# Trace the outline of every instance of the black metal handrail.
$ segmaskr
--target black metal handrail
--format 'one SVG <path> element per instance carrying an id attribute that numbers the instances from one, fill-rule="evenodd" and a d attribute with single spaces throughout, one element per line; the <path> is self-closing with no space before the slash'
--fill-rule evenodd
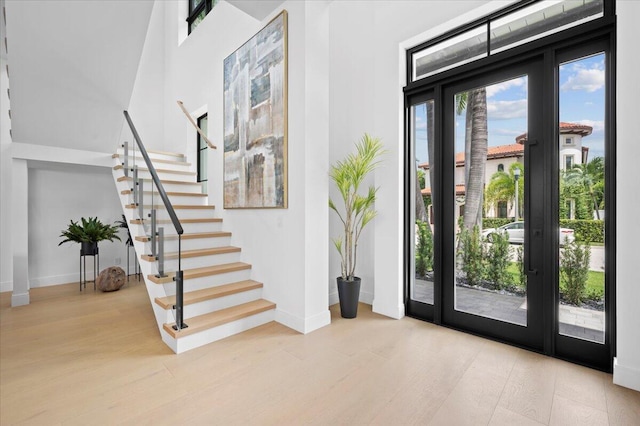
<path id="1" fill-rule="evenodd" d="M 125 109 L 124 114 L 126 119 L 146 164 L 153 181 L 166 208 L 175 229 L 178 235 L 182 235 L 184 231 L 180 222 L 161 182 L 144 146 L 130 117 L 129 113 Z"/>
<path id="2" fill-rule="evenodd" d="M 174 279 L 176 283 L 176 304 L 173 306 L 176 311 L 176 325 L 172 327 L 178 331 L 187 327 L 183 320 L 183 272 L 181 269 L 181 236 L 184 232 L 181 224 L 170 201 L 144 146 L 127 110 L 123 112 L 134 138 L 146 164 L 149 172 L 172 222 L 175 229 L 178 235 L 178 270 L 176 271 Z"/>

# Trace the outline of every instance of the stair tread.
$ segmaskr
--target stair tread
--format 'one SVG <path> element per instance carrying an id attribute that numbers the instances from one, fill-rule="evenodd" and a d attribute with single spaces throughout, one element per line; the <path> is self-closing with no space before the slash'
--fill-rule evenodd
<path id="1" fill-rule="evenodd" d="M 193 218 L 191 219 L 180 219 L 180 224 L 195 223 L 218 223 L 223 221 L 222 218 Z M 172 223 L 171 219 L 158 219 L 155 221 L 159 224 Z M 140 219 L 132 219 L 129 224 L 135 224 L 140 225 L 144 222 Z M 150 223 L 150 219 L 148 219 L 146 223 Z"/>
<path id="2" fill-rule="evenodd" d="M 154 163 L 172 164 L 177 165 L 182 165 L 189 166 L 192 164 L 183 160 L 183 161 L 170 160 L 160 159 L 155 159 L 156 158 L 152 159 L 153 164 Z M 112 158 L 119 158 L 122 156 L 121 155 L 117 153 L 112 155 Z M 140 160 L 144 161 L 143 157 L 141 156 L 135 156 L 136 160 L 140 159 Z"/>
<path id="3" fill-rule="evenodd" d="M 185 292 L 183 297 L 184 305 L 187 305 L 222 297 L 255 289 L 262 288 L 263 284 L 253 280 L 246 280 L 232 283 L 190 292 Z M 166 296 L 168 297 L 155 298 L 155 302 L 164 309 L 171 309 L 175 303 L 176 297 L 174 296 Z"/>
<path id="4" fill-rule="evenodd" d="M 175 210 L 180 209 L 215 209 L 215 205 L 189 205 L 171 204 Z M 155 205 L 143 205 L 143 209 L 149 209 L 153 208 L 158 209 L 163 209 L 165 208 L 164 204 L 157 204 Z M 127 204 L 124 208 L 133 209 L 139 207 L 134 204 Z"/>
<path id="5" fill-rule="evenodd" d="M 189 185 L 193 185 L 202 186 L 202 182 L 194 182 L 182 181 L 170 180 L 160 179 L 160 181 L 164 184 L 170 184 Z M 118 183 L 119 182 L 126 181 L 131 181 L 134 179 L 130 176 L 121 176 L 117 178 Z M 142 178 L 143 181 L 150 181 L 153 179 L 149 178 Z"/>
<path id="6" fill-rule="evenodd" d="M 185 337 L 189 335 L 215 327 L 253 315 L 273 309 L 277 306 L 273 303 L 263 299 L 258 300 L 246 303 L 214 312 L 190 318 L 184 321 L 189 326 L 179 331 L 172 330 L 173 323 L 168 324 L 164 324 L 163 328 L 168 333 L 175 338 Z"/>
<path id="7" fill-rule="evenodd" d="M 188 269 L 183 271 L 183 280 L 191 279 L 237 271 L 251 269 L 251 265 L 243 262 L 233 262 L 224 264 Z M 175 276 L 175 272 L 171 272 L 165 277 L 158 277 L 154 275 L 148 275 L 148 279 L 153 282 L 159 284 L 172 283 Z"/>
<path id="8" fill-rule="evenodd" d="M 206 256 L 230 253 L 239 252 L 242 250 L 238 247 L 230 246 L 225 246 L 221 247 L 218 247 L 202 249 L 182 250 L 182 259 L 188 258 Z M 170 260 L 178 258 L 178 252 L 172 252 L 168 253 L 165 253 L 165 260 Z M 148 255 L 142 255 L 142 260 L 155 262 L 156 260 L 154 256 Z"/>
<path id="9" fill-rule="evenodd" d="M 197 175 L 196 174 L 195 172 L 166 169 L 162 169 L 156 168 L 156 173 L 178 174 L 193 176 Z M 113 167 L 113 170 L 119 170 L 123 169 L 123 165 L 117 165 Z M 148 168 L 144 167 L 138 167 L 139 172 L 140 171 L 148 171 Z"/>
<path id="10" fill-rule="evenodd" d="M 202 197 L 206 197 L 209 195 L 207 194 L 200 193 L 178 192 L 167 192 L 165 193 L 169 196 L 183 196 Z M 125 190 L 122 190 L 121 193 L 123 195 L 128 195 L 132 193 L 133 192 L 129 189 Z M 144 194 L 150 194 L 153 192 L 154 194 L 158 194 L 158 192 L 157 191 L 143 191 Z"/>
<path id="11" fill-rule="evenodd" d="M 215 231 L 211 232 L 187 233 L 182 234 L 182 240 L 188 239 L 209 238 L 214 238 L 227 237 L 232 235 L 232 233 L 227 231 Z M 150 241 L 150 237 L 146 235 L 141 236 L 135 236 L 136 241 L 146 242 Z M 165 235 L 165 240 L 177 239 L 177 235 Z"/>

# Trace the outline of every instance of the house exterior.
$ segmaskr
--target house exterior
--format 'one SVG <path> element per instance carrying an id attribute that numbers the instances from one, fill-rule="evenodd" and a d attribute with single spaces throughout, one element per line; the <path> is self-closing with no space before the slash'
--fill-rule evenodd
<path id="1" fill-rule="evenodd" d="M 591 134 L 594 129 L 590 126 L 576 123 L 560 122 L 559 153 L 559 166 L 562 171 L 574 166 L 587 163 L 589 150 L 588 146 L 583 146 L 582 139 Z M 517 162 L 522 164 L 524 160 L 524 145 L 527 141 L 527 133 L 515 137 L 516 144 L 493 146 L 488 147 L 485 171 L 485 186 L 496 172 L 508 172 L 512 164 Z M 455 172 L 457 211 L 458 217 L 464 212 L 465 179 L 464 175 L 465 165 L 465 156 L 462 152 L 455 155 L 456 167 Z M 513 217 L 515 213 L 512 202 L 508 203 L 504 201 L 487 207 L 486 217 L 493 217 L 502 218 Z M 421 191 L 424 196 L 431 196 L 431 186 L 428 173 L 429 163 L 422 163 L 417 166 L 425 172 L 425 187 Z"/>

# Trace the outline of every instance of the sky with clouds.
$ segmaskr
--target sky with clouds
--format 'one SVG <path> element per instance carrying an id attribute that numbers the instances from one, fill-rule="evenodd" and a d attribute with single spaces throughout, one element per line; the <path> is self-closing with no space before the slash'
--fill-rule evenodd
<path id="1" fill-rule="evenodd" d="M 593 126 L 593 133 L 583 139 L 583 145 L 590 147 L 589 158 L 604 156 L 605 69 L 604 53 L 561 65 L 559 71 L 560 101 L 560 121 L 583 124 Z M 507 145 L 515 143 L 515 137 L 527 132 L 527 100 L 528 80 L 526 75 L 486 87 L 489 140 L 489 146 Z M 416 156 L 420 163 L 427 161 L 426 134 L 426 109 L 424 105 L 415 107 Z M 456 116 L 456 152 L 464 151 L 465 113 Z"/>

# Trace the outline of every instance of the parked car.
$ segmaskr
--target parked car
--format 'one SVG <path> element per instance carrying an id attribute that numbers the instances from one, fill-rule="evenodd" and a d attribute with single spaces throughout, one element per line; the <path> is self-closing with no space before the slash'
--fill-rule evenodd
<path id="1" fill-rule="evenodd" d="M 497 228 L 487 228 L 482 231 L 482 237 L 491 242 L 495 234 L 504 233 L 508 234 L 509 243 L 516 244 L 524 244 L 524 221 L 516 221 Z M 559 240 L 561 245 L 572 242 L 575 240 L 574 230 L 567 228 L 559 228 Z"/>

